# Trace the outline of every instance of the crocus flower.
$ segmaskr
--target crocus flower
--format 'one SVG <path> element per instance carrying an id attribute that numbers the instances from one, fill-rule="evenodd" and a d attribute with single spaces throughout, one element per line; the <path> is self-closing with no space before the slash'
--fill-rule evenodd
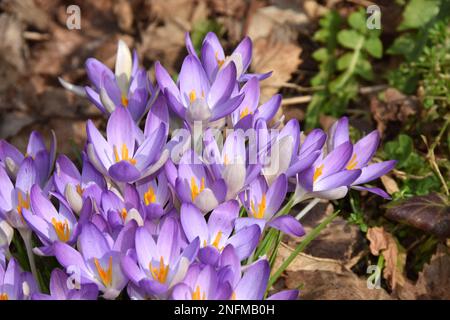
<path id="1" fill-rule="evenodd" d="M 132 119 L 128 111 L 122 107 L 116 109 L 111 115 L 108 121 L 107 128 L 107 141 L 102 135 L 95 126 L 89 119 L 87 126 L 88 144 L 87 148 L 89 159 L 99 171 L 115 180 L 119 182 L 133 182 L 151 175 L 164 165 L 165 160 L 160 159 L 163 147 L 166 141 L 165 130 L 164 126 L 160 126 L 155 134 L 143 139 L 137 133 L 139 129 Z"/>
<path id="2" fill-rule="evenodd" d="M 236 219 L 236 229 L 241 229 L 242 227 L 255 224 L 259 226 L 262 232 L 267 225 L 282 231 L 288 234 L 299 237 L 304 235 L 304 230 L 300 223 L 293 217 L 289 215 L 275 216 L 286 197 L 287 187 L 287 177 L 282 173 L 273 183 L 270 187 L 262 175 L 252 183 L 249 186 L 245 191 L 240 194 L 241 201 L 245 207 L 249 217 Z"/>
<path id="3" fill-rule="evenodd" d="M 184 232 L 189 242 L 192 241 L 199 236 L 201 248 L 199 252 L 199 258 L 202 262 L 215 265 L 220 255 L 220 252 L 226 245 L 231 244 L 235 249 L 240 260 L 243 260 L 249 256 L 257 246 L 260 234 L 259 226 L 253 225 L 244 227 L 233 235 L 232 234 L 234 227 L 234 222 L 237 218 L 239 213 L 239 203 L 235 200 L 231 200 L 218 206 L 211 214 L 207 223 L 202 213 L 193 205 L 186 203 L 182 204 L 180 211 L 180 217 Z"/>
<path id="4" fill-rule="evenodd" d="M 42 194 L 42 191 L 38 185 L 34 185 L 31 189 L 30 194 L 30 200 L 31 210 L 23 208 L 23 217 L 29 227 L 37 234 L 44 246 L 40 247 L 34 248 L 34 252 L 39 255 L 53 255 L 53 244 L 56 242 L 62 242 L 72 244 L 76 241 L 79 231 L 79 224 L 72 210 L 66 206 L 62 201 L 57 211 L 49 199 Z M 89 210 L 92 206 L 88 199 L 85 203 L 85 210 Z"/>
<path id="5" fill-rule="evenodd" d="M 55 168 L 55 172 L 53 176 L 53 180 L 55 188 L 59 195 L 63 196 L 72 209 L 78 214 L 80 212 L 83 205 L 83 200 L 91 196 L 97 204 L 100 203 L 102 190 L 106 188 L 106 183 L 104 177 L 89 162 L 86 155 L 83 153 L 83 161 L 82 172 L 81 174 L 71 160 L 64 155 L 60 155 L 56 161 Z"/>
<path id="6" fill-rule="evenodd" d="M 371 192 L 389 200 L 390 196 L 383 190 L 379 188 L 362 186 L 361 185 L 376 179 L 387 173 L 393 169 L 397 162 L 396 160 L 391 160 L 370 164 L 369 163 L 375 154 L 379 144 L 380 138 L 378 131 L 376 129 L 358 141 L 353 146 L 353 152 L 346 166 L 347 170 L 357 169 L 361 169 L 361 175 L 351 184 L 351 188 L 358 190 L 363 190 Z M 344 116 L 332 126 L 328 146 L 328 150 L 332 150 L 343 143 L 350 142 L 348 126 L 348 119 Z"/>
<path id="7" fill-rule="evenodd" d="M 255 125 L 257 134 L 256 151 L 250 152 L 257 152 L 260 164 L 262 165 L 262 172 L 270 186 L 279 175 L 284 173 L 288 178 L 293 176 L 311 166 L 314 161 L 319 157 L 321 146 L 319 143 L 313 145 L 318 149 L 309 148 L 309 144 L 300 149 L 300 127 L 296 119 L 291 119 L 280 132 L 273 135 L 273 132 L 269 132 L 266 122 L 259 120 Z M 254 150 L 255 145 L 251 145 L 249 150 Z"/>
<path id="8" fill-rule="evenodd" d="M 98 287 L 94 284 L 87 284 L 79 285 L 79 288 L 76 288 L 77 284 L 71 283 L 69 278 L 66 273 L 59 269 L 54 269 L 51 274 L 49 287 L 50 291 L 49 295 L 41 293 L 34 293 L 32 296 L 32 300 L 96 300 L 98 296 Z M 74 287 L 70 287 L 70 285 Z"/>
<path id="9" fill-rule="evenodd" d="M 11 257 L 11 259 L 6 267 L 0 264 L 0 300 L 27 300 L 31 298 L 31 295 L 38 291 L 36 282 L 30 273 L 26 272 L 22 272 L 21 268 L 15 259 Z"/>
<path id="10" fill-rule="evenodd" d="M 136 188 L 141 200 L 146 213 L 146 217 L 149 219 L 159 219 L 163 214 L 168 212 L 173 206 L 172 201 L 172 197 L 165 172 L 161 171 L 157 178 L 151 180 L 147 182 L 144 182 L 137 184 Z"/>
<path id="11" fill-rule="evenodd" d="M 178 85 L 176 85 L 166 70 L 157 62 L 155 65 L 155 75 L 162 92 L 163 92 L 168 104 L 177 115 L 191 125 L 196 121 L 207 123 L 221 119 L 228 115 L 236 109 L 243 99 L 243 95 L 232 95 L 236 84 L 236 67 L 232 62 L 218 74 L 214 82 L 211 83 L 198 59 L 194 56 L 190 55 L 185 58 L 179 76 Z"/>
<path id="12" fill-rule="evenodd" d="M 257 177 L 262 167 L 258 164 L 251 164 L 251 159 L 248 159 L 245 143 L 245 133 L 241 130 L 236 130 L 227 136 L 222 150 L 219 150 L 219 147 L 210 130 L 206 130 L 204 141 L 205 145 L 204 158 L 215 178 L 224 180 L 227 189 L 226 200 L 234 199 L 241 190 Z"/>
<path id="13" fill-rule="evenodd" d="M 322 154 L 314 163 L 311 167 L 301 172 L 297 176 L 297 184 L 293 202 L 297 203 L 303 200 L 313 197 L 327 199 L 339 199 L 343 197 L 347 194 L 348 188 L 361 174 L 361 169 L 352 169 L 350 170 L 346 168 L 348 162 L 353 152 L 353 145 L 349 142 L 345 142 L 338 146 L 331 152 L 326 155 Z"/>
<path id="14" fill-rule="evenodd" d="M 16 148 L 4 140 L 0 140 L 0 166 L 4 167 L 9 176 L 14 180 L 16 178 L 23 161 L 28 157 L 32 158 L 35 163 L 37 177 L 36 181 L 42 188 L 46 185 L 51 173 L 54 163 L 56 155 L 56 137 L 54 131 L 52 131 L 52 138 L 49 151 L 46 147 L 44 139 L 40 133 L 33 131 L 30 135 L 27 147 L 26 154 L 24 155 Z"/>
<path id="15" fill-rule="evenodd" d="M 182 202 L 191 203 L 195 204 L 203 213 L 206 213 L 217 207 L 218 204 L 223 202 L 226 196 L 226 185 L 224 179 L 213 180 L 207 170 L 207 167 L 201 161 L 194 151 L 190 150 L 183 155 L 180 161 L 178 168 L 178 174 L 175 183 L 175 190 L 177 195 Z M 167 176 L 174 175 L 170 171 Z"/>
<path id="16" fill-rule="evenodd" d="M 149 91 L 152 97 L 156 97 L 156 92 L 148 78 L 145 69 L 139 67 L 138 57 L 136 51 L 133 52 L 133 56 L 124 41 L 119 39 L 114 73 L 106 66 L 101 62 L 94 58 L 87 59 L 86 64 L 86 70 L 88 77 L 92 84 L 92 87 L 88 86 L 84 87 L 75 86 L 67 82 L 60 78 L 60 83 L 67 89 L 79 95 L 87 96 L 90 101 L 101 111 L 106 114 L 112 113 L 117 107 L 121 106 L 127 108 L 135 121 L 138 121 L 143 115 L 147 108 L 149 102 Z"/>
<path id="17" fill-rule="evenodd" d="M 261 259 L 247 267 L 243 273 L 242 277 L 234 288 L 232 295 L 232 300 L 262 300 L 267 287 L 270 274 L 270 267 L 268 261 L 265 259 Z M 269 297 L 268 300 L 295 300 L 298 296 L 299 290 L 286 290 L 275 294 Z"/>
<path id="18" fill-rule="evenodd" d="M 141 209 L 140 199 L 135 188 L 130 185 L 126 185 L 123 195 L 117 193 L 110 190 L 103 190 L 101 198 L 101 212 L 113 231 L 113 233 L 119 232 L 125 224 L 133 220 L 139 225 L 143 225 L 145 219 L 145 215 Z"/>
<path id="19" fill-rule="evenodd" d="M 66 243 L 59 242 L 54 245 L 55 255 L 60 264 L 65 267 L 68 272 L 74 268 L 80 276 L 81 284 L 92 283 L 96 284 L 102 293 L 105 299 L 113 299 L 117 297 L 128 282 L 120 266 L 121 259 L 126 252 L 134 246 L 133 240 L 137 224 L 131 223 L 125 226 L 115 241 L 108 234 L 102 233 L 93 223 L 86 223 L 83 227 L 78 239 L 78 251 Z"/>
<path id="20" fill-rule="evenodd" d="M 249 37 L 245 37 L 237 46 L 230 56 L 225 56 L 225 53 L 215 33 L 209 32 L 204 38 L 201 50 L 201 54 L 202 64 L 211 82 L 216 78 L 218 73 L 229 64 L 232 62 L 236 65 L 237 72 L 236 73 L 236 78 L 240 81 L 246 81 L 253 77 L 257 77 L 259 81 L 265 79 L 270 76 L 272 72 L 261 74 L 246 74 L 251 62 L 252 52 L 252 42 Z M 188 50 L 189 54 L 195 56 L 198 60 L 198 58 L 188 32 L 185 37 L 187 50 Z"/>
<path id="21" fill-rule="evenodd" d="M 183 279 L 190 264 L 197 255 L 199 244 L 199 239 L 194 239 L 182 252 L 179 234 L 180 230 L 178 221 L 173 218 L 166 218 L 161 228 L 156 243 L 149 231 L 145 226 L 137 229 L 135 239 L 136 255 L 137 259 L 135 260 L 129 256 L 125 256 L 122 260 L 122 267 L 125 273 L 134 285 L 140 287 L 147 296 L 155 295 L 159 297 L 165 297 L 169 289 L 171 288 Z"/>
<path id="22" fill-rule="evenodd" d="M 262 119 L 268 123 L 275 115 L 280 107 L 282 98 L 279 94 L 275 95 L 262 105 L 258 107 L 260 98 L 260 90 L 258 78 L 252 77 L 242 88 L 240 92 L 244 94 L 244 98 L 241 103 L 231 115 L 231 118 L 234 128 L 241 128 L 245 130 L 252 128 L 257 120 Z"/>
<path id="23" fill-rule="evenodd" d="M 15 186 L 13 184 L 9 178 L 4 168 L 0 166 L 0 215 L 7 220 L 10 225 L 19 230 L 27 230 L 28 228 L 23 216 L 23 209 L 30 209 L 30 193 L 31 187 L 35 184 L 38 174 L 35 165 L 35 163 L 31 157 L 27 157 L 22 162 L 18 171 Z"/>
<path id="24" fill-rule="evenodd" d="M 172 299 L 177 300 L 224 300 L 231 296 L 232 290 L 231 285 L 225 281 L 221 281 L 221 277 L 219 277 L 218 272 L 213 266 L 209 265 L 202 266 L 199 264 L 192 264 L 189 269 L 184 280 L 173 288 L 172 295 Z"/>

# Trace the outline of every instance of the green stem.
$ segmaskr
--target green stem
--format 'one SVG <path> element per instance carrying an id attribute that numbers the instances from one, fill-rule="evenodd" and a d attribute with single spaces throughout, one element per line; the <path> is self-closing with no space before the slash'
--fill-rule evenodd
<path id="1" fill-rule="evenodd" d="M 364 37 L 360 37 L 359 41 L 357 43 L 348 68 L 344 74 L 344 75 L 336 86 L 336 91 L 340 90 L 347 82 L 349 79 L 353 74 L 359 59 L 360 53 L 365 40 Z"/>
<path id="2" fill-rule="evenodd" d="M 297 256 L 301 252 L 305 249 L 310 242 L 315 239 L 326 226 L 339 214 L 339 210 L 327 218 L 309 233 L 291 254 L 282 264 L 278 270 L 270 277 L 269 282 L 267 288 L 269 289 L 276 281 L 287 268 L 290 264 Z"/>
<path id="3" fill-rule="evenodd" d="M 19 232 L 24 242 L 28 259 L 30 268 L 33 276 L 36 280 L 38 284 L 40 284 L 38 275 L 35 262 L 33 250 L 32 252 L 32 234 L 30 230 L 19 230 Z"/>

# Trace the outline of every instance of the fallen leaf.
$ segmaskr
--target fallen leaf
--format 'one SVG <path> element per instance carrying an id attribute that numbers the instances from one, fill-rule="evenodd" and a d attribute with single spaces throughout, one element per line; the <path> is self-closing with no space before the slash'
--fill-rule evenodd
<path id="1" fill-rule="evenodd" d="M 372 227 L 374 228 L 369 228 L 366 236 L 370 242 L 370 249 L 372 254 L 376 256 L 382 254 L 385 260 L 385 266 L 383 271 L 383 275 L 390 283 L 391 287 L 394 291 L 397 285 L 403 285 L 405 282 L 404 269 L 406 261 L 406 252 L 391 234 L 385 231 L 383 227 Z"/>
<path id="2" fill-rule="evenodd" d="M 409 282 L 399 289 L 397 293 L 400 299 L 435 299 L 450 300 L 450 259 L 449 250 L 444 244 L 439 244 L 436 252 L 432 257 L 429 263 L 425 265 L 422 272 L 420 272 L 417 282 L 413 284 Z"/>
<path id="3" fill-rule="evenodd" d="M 389 204 L 388 209 L 386 212 L 386 217 L 392 220 L 403 223 L 424 231 L 435 235 L 440 238 L 445 239 L 450 237 L 450 207 L 446 198 L 442 195 L 435 193 L 423 196 L 416 196 L 402 201 Z"/>
<path id="4" fill-rule="evenodd" d="M 390 296 L 383 288 L 375 289 L 369 289 L 367 279 L 359 277 L 351 271 L 345 271 L 342 273 L 338 273 L 327 271 L 318 270 L 314 271 L 305 271 L 287 272 L 285 283 L 288 289 L 294 289 L 301 285 L 300 299 L 305 300 L 392 300 Z"/>
<path id="5" fill-rule="evenodd" d="M 416 96 L 406 96 L 394 88 L 387 88 L 384 93 L 384 101 L 380 100 L 377 96 L 372 96 L 370 102 L 370 108 L 374 118 L 377 123 L 377 129 L 383 134 L 391 122 L 405 122 L 410 117 L 417 114 L 419 110 L 419 102 Z M 393 128 L 392 130 L 397 130 Z"/>
<path id="6" fill-rule="evenodd" d="M 391 195 L 397 192 L 399 192 L 400 189 L 399 189 L 398 185 L 395 180 L 388 175 L 384 175 L 382 176 L 381 177 L 381 181 L 386 190 L 387 193 Z"/>
<path id="7" fill-rule="evenodd" d="M 248 29 L 248 35 L 254 42 L 252 71 L 259 73 L 263 73 L 273 71 L 272 76 L 261 83 L 262 102 L 266 100 L 279 91 L 282 85 L 290 80 L 292 73 L 296 71 L 301 62 L 300 55 L 302 51 L 297 41 L 300 29 L 308 20 L 307 16 L 301 12 L 288 9 L 282 9 L 275 6 L 269 6 L 258 9 L 251 19 Z"/>

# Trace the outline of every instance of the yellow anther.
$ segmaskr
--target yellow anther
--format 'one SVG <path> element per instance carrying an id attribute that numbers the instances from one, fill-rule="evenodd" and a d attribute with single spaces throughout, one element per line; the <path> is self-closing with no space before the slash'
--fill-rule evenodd
<path id="1" fill-rule="evenodd" d="M 121 102 L 124 107 L 128 107 L 129 100 L 128 99 L 126 96 L 122 95 L 121 98 Z"/>
<path id="2" fill-rule="evenodd" d="M 346 167 L 347 170 L 351 170 L 355 168 L 358 165 L 356 153 L 355 155 L 354 153 L 351 159 L 348 163 Z"/>
<path id="3" fill-rule="evenodd" d="M 156 196 L 154 192 L 154 189 L 150 186 L 146 192 L 145 191 L 144 197 L 144 201 L 147 206 L 151 203 L 155 203 L 156 201 Z"/>
<path id="4" fill-rule="evenodd" d="M 128 215 L 128 212 L 126 208 L 123 208 L 121 211 L 121 216 L 123 220 L 124 221 L 125 221 Z"/>
<path id="5" fill-rule="evenodd" d="M 189 94 L 189 99 L 191 103 L 195 101 L 196 99 L 196 94 L 195 90 L 191 90 Z"/>
<path id="6" fill-rule="evenodd" d="M 223 165 L 228 165 L 229 164 L 229 160 L 227 155 L 225 153 L 224 158 L 223 162 L 225 164 Z"/>
<path id="7" fill-rule="evenodd" d="M 218 57 L 218 53 L 216 50 L 215 54 L 215 58 L 219 67 L 219 69 L 222 67 L 225 61 L 226 60 L 220 59 Z"/>
<path id="8" fill-rule="evenodd" d="M 315 169 L 313 177 L 313 182 L 317 182 L 315 181 L 322 175 L 324 166 L 323 164 L 319 166 Z"/>
<path id="9" fill-rule="evenodd" d="M 77 184 L 76 186 L 76 190 L 79 195 L 82 196 L 84 191 L 80 184 Z"/>
<path id="10" fill-rule="evenodd" d="M 24 221 L 23 216 L 23 208 L 28 209 L 30 209 L 30 197 L 28 193 L 27 192 L 25 199 L 21 191 L 18 191 L 18 203 L 16 208 L 22 220 L 23 221 Z"/>
<path id="11" fill-rule="evenodd" d="M 63 242 L 67 242 L 70 238 L 70 231 L 67 219 L 66 218 L 64 222 L 57 221 L 56 218 L 52 218 L 52 224 L 57 235 L 59 240 Z"/>
<path id="12" fill-rule="evenodd" d="M 202 295 L 201 291 L 200 286 L 196 286 L 196 288 L 194 292 L 192 294 L 192 300 L 206 300 L 206 295 L 204 291 Z"/>
<path id="13" fill-rule="evenodd" d="M 165 283 L 166 282 L 169 270 L 169 265 L 166 266 L 164 263 L 164 259 L 161 255 L 160 259 L 159 268 L 156 268 L 152 267 L 152 263 L 150 261 L 149 265 L 149 269 L 154 279 L 161 283 Z"/>
<path id="14" fill-rule="evenodd" d="M 251 113 L 248 107 L 245 107 L 243 111 L 241 111 L 240 115 L 240 119 L 241 119 L 250 114 L 251 114 Z"/>
<path id="15" fill-rule="evenodd" d="M 223 233 L 220 231 L 219 231 L 216 236 L 212 244 L 212 246 L 219 250 L 221 250 L 221 248 L 219 248 L 219 244 Z"/>
<path id="16" fill-rule="evenodd" d="M 255 218 L 262 219 L 264 216 L 265 211 L 266 207 L 266 195 L 265 192 L 262 196 L 261 201 L 258 206 L 258 208 L 256 211 L 255 204 L 252 200 L 251 203 L 251 208 L 252 214 Z"/>
<path id="17" fill-rule="evenodd" d="M 198 186 L 194 177 L 192 177 L 191 180 L 191 193 L 192 201 L 194 201 L 197 196 L 204 190 L 205 186 L 205 178 L 203 177 L 201 178 L 200 189 Z"/>
<path id="18" fill-rule="evenodd" d="M 112 257 L 111 255 L 109 258 L 108 270 L 104 270 L 102 266 L 100 264 L 97 258 L 94 258 L 94 262 L 99 276 L 104 286 L 107 287 L 111 285 L 112 283 Z"/>
<path id="19" fill-rule="evenodd" d="M 128 149 L 125 143 L 123 144 L 122 145 L 121 153 L 121 157 L 120 159 L 119 153 L 116 146 L 113 146 L 113 150 L 115 159 L 115 162 L 118 162 L 122 160 L 127 161 L 133 165 L 136 165 L 136 159 L 130 158 Z"/>
<path id="20" fill-rule="evenodd" d="M 4 293 L 3 293 L 1 294 L 0 295 L 0 301 L 4 301 L 9 300 L 8 294 Z"/>

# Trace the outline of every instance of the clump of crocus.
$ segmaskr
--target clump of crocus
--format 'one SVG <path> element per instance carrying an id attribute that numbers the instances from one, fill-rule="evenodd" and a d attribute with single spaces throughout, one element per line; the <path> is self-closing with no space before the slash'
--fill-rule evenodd
<path id="1" fill-rule="evenodd" d="M 23 299 L 45 300 L 114 298 L 127 296 L 132 299 L 276 299 L 298 299 L 299 290 L 273 292 L 272 284 L 283 270 L 270 271 L 282 234 L 300 239 L 305 233 L 300 220 L 319 199 L 340 199 L 351 189 L 369 191 L 387 198 L 385 191 L 366 184 L 393 169 L 395 161 L 371 163 L 379 142 L 379 134 L 374 131 L 354 144 L 350 141 L 347 118 L 340 119 L 327 134 L 319 129 L 312 130 L 303 139 L 297 119 L 286 122 L 273 119 L 281 104 L 282 95 L 276 95 L 264 103 L 260 102 L 260 82 L 271 74 L 249 74 L 253 43 L 246 37 L 229 56 L 224 51 L 216 35 L 208 32 L 198 56 L 187 33 L 186 38 L 188 52 L 176 82 L 158 61 L 155 66 L 156 88 L 151 83 L 144 68 L 140 67 L 136 51 L 132 54 L 124 42 L 119 41 L 114 73 L 94 57 L 87 60 L 86 69 L 90 84 L 84 88 L 61 81 L 64 86 L 94 103 L 106 116 L 106 133 L 90 120 L 86 124 L 87 140 L 78 164 L 63 155 L 56 156 L 56 138 L 47 149 L 41 134 L 31 133 L 26 155 L 5 141 L 0 141 L 0 300 Z M 39 262 L 54 256 L 59 264 L 49 275 L 35 261 L 34 254 L 42 256 Z M 293 206 L 306 200 L 313 200 L 295 217 L 290 214 Z M 25 248 L 20 248 L 20 241 L 10 250 L 15 229 L 23 237 Z M 17 262 L 27 258 L 32 273 L 22 271 Z M 23 251 L 27 257 L 14 257 Z"/>

